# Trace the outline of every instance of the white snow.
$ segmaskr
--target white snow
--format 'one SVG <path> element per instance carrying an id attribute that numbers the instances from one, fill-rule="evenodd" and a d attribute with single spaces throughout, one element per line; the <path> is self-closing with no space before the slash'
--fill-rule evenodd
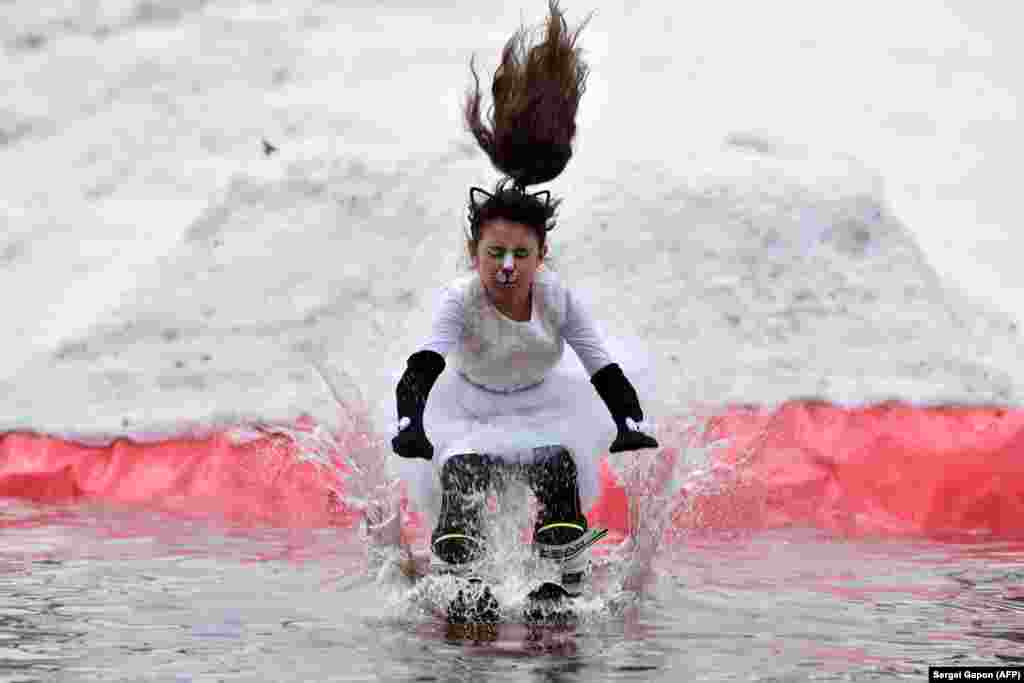
<path id="1" fill-rule="evenodd" d="M 133 1 L 47 4 L 16 0 L 3 5 L 0 81 L 0 281 L 5 325 L 0 332 L 0 430 L 22 428 L 78 435 L 166 433 L 244 420 L 278 421 L 306 412 L 328 424 L 338 418 L 333 398 L 312 364 L 322 361 L 347 393 L 373 403 L 394 395 L 393 377 L 425 334 L 438 289 L 465 267 L 461 242 L 468 188 L 497 178 L 462 128 L 458 115 L 472 53 L 486 75 L 517 22 L 542 19 L 546 3 L 367 4 Z M 1022 140 L 1020 54 L 1010 10 L 987 10 L 965 0 L 837 3 L 724 1 L 700 6 L 602 2 L 581 40 L 594 68 L 582 107 L 576 157 L 551 189 L 566 200 L 552 243 L 556 268 L 578 288 L 607 332 L 641 334 L 662 369 L 658 396 L 642 397 L 662 414 L 698 403 L 764 403 L 810 397 L 847 403 L 887 400 L 1013 404 L 1022 401 L 1024 280 L 1015 169 Z M 571 21 L 592 7 L 565 2 Z M 264 158 L 263 138 L 280 149 Z"/>

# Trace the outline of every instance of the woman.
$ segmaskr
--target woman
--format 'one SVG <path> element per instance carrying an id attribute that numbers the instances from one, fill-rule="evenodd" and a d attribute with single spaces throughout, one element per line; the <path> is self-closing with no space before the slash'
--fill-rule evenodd
<path id="1" fill-rule="evenodd" d="M 394 452 L 407 459 L 402 469 L 414 499 L 428 506 L 440 483 L 440 507 L 432 537 L 432 553 L 444 562 L 457 565 L 476 559 L 484 549 L 483 495 L 505 472 L 520 475 L 534 490 L 540 506 L 533 541 L 540 551 L 573 542 L 588 531 L 582 503 L 596 495 L 598 458 L 608 445 L 612 423 L 617 431 L 610 452 L 657 447 L 657 442 L 638 427 L 644 418 L 635 389 L 608 353 L 583 305 L 544 264 L 557 203 L 548 192 L 528 193 L 525 188 L 557 178 L 571 158 L 576 114 L 588 71 L 575 45 L 580 29 L 570 33 L 556 0 L 551 0 L 544 41 L 527 49 L 525 29 L 517 32 L 507 43 L 493 81 L 494 106 L 488 127 L 481 119 L 479 79 L 471 62 L 475 83 L 463 112 L 469 128 L 498 171 L 506 175 L 492 192 L 471 188 L 467 246 L 474 273 L 451 284 L 443 295 L 429 340 L 410 358 L 396 391 L 400 430 L 392 442 Z M 574 349 L 591 381 L 562 363 L 565 342 Z M 581 566 L 563 566 L 563 584 L 581 580 Z M 451 354 L 456 369 L 438 381 Z"/>

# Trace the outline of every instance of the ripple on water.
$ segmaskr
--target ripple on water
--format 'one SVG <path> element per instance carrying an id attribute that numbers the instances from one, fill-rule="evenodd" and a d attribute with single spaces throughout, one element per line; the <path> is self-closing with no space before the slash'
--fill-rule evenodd
<path id="1" fill-rule="evenodd" d="M 399 680 L 532 680 L 540 676 L 572 680 L 677 680 L 680 674 L 699 679 L 897 678 L 922 675 L 930 664 L 1019 663 L 1024 634 L 1024 544 L 1007 542 L 952 543 L 926 540 L 842 539 L 807 530 L 677 534 L 657 552 L 652 580 L 644 597 L 615 603 L 609 595 L 599 596 L 587 618 L 567 627 L 538 629 L 510 620 L 489 633 L 456 633 L 427 611 L 400 604 L 376 582 L 365 578 L 365 551 L 358 534 L 348 530 L 240 529 L 223 524 L 134 511 L 78 506 L 51 507 L 14 503 L 4 506 L 5 542 L 0 558 L 0 668 L 26 679 L 108 680 L 113 675 L 140 680 L 341 680 L 385 678 Z"/>

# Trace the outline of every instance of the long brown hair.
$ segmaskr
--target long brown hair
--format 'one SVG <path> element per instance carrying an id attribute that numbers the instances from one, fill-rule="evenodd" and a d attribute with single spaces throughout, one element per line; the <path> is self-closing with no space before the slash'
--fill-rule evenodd
<path id="1" fill-rule="evenodd" d="M 589 21 L 589 16 L 573 31 L 569 30 L 558 0 L 549 0 L 549 14 L 542 43 L 530 46 L 528 29 L 520 27 L 507 42 L 502 52 L 501 63 L 494 73 L 492 88 L 493 103 L 485 122 L 482 117 L 480 84 L 474 61 L 469 61 L 474 83 L 467 94 L 463 115 L 468 128 L 495 168 L 508 177 L 498 182 L 492 197 L 478 205 L 471 198 L 469 208 L 471 249 L 479 239 L 481 224 L 492 218 L 501 217 L 522 222 L 525 215 L 531 218 L 527 224 L 537 233 L 542 247 L 546 232 L 554 227 L 553 217 L 560 200 L 541 201 L 523 192 L 525 187 L 553 180 L 563 171 L 572 155 L 572 144 L 576 131 L 575 118 L 590 70 L 576 44 L 580 33 Z M 514 198 L 506 187 L 509 179 L 522 196 Z"/>

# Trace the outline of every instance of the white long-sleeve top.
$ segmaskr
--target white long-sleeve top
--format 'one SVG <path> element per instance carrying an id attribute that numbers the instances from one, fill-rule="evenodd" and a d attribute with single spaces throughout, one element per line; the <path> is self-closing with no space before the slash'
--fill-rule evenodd
<path id="1" fill-rule="evenodd" d="M 541 382 L 560 360 L 567 342 L 577 354 L 589 376 L 612 361 L 587 311 L 553 272 L 544 268 L 536 272 L 532 288 L 532 307 L 530 321 L 515 321 L 502 314 L 490 301 L 476 272 L 458 279 L 444 289 L 433 323 L 429 340 L 421 347 L 444 356 L 454 353 L 454 367 L 470 382 L 494 391 L 507 392 L 529 387 Z"/>

